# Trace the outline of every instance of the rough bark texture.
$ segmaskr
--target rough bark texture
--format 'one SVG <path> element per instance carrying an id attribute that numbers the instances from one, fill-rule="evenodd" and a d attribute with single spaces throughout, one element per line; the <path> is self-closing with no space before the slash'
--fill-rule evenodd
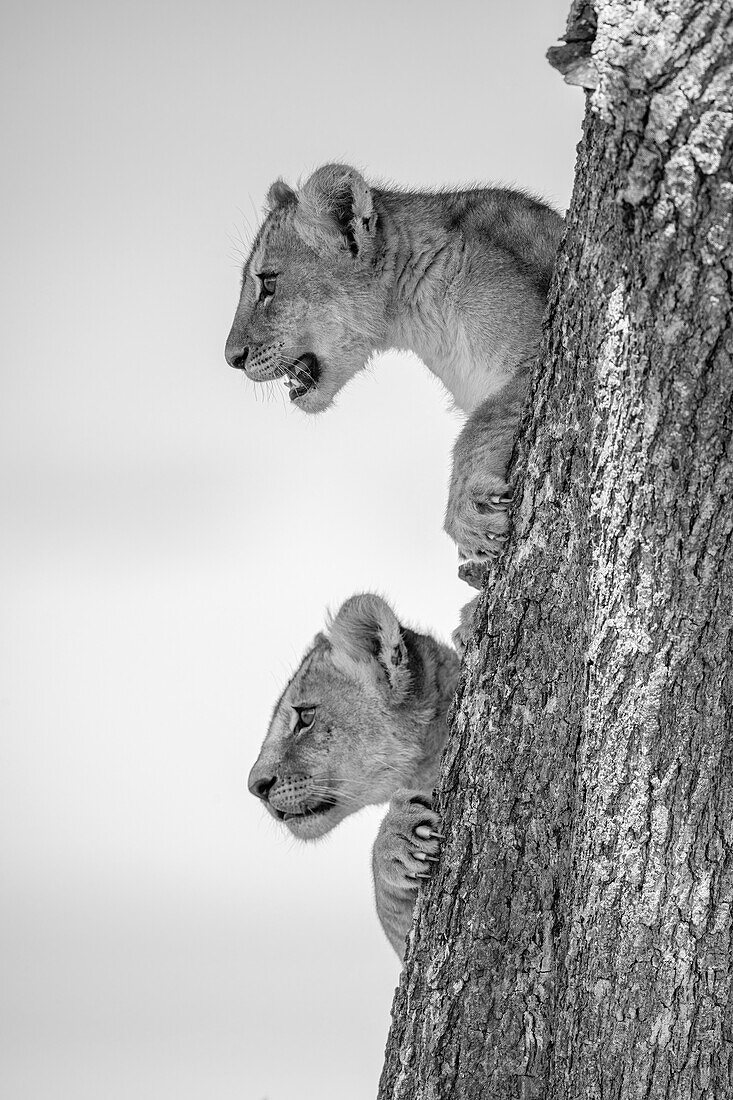
<path id="1" fill-rule="evenodd" d="M 380 1090 L 380 1100 L 488 1098 L 725 1098 L 733 1096 L 733 547 L 733 261 L 732 102 L 733 10 L 730 0 L 596 0 L 596 34 L 590 51 L 593 79 L 568 226 L 550 301 L 546 342 L 516 456 L 515 539 L 480 606 L 459 689 L 440 793 L 447 837 L 438 873 L 421 895 L 397 997 Z"/>

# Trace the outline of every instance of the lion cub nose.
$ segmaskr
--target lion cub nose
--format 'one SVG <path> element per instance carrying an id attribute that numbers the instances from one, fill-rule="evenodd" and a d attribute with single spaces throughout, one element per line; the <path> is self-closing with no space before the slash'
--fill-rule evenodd
<path id="1" fill-rule="evenodd" d="M 236 369 L 244 370 L 247 359 L 249 355 L 249 346 L 240 347 L 227 345 L 225 352 L 225 357 L 230 366 Z"/>
<path id="2" fill-rule="evenodd" d="M 269 792 L 276 781 L 277 776 L 272 776 L 257 774 L 253 772 L 250 775 L 248 782 L 248 788 L 252 794 L 261 799 L 267 801 Z"/>

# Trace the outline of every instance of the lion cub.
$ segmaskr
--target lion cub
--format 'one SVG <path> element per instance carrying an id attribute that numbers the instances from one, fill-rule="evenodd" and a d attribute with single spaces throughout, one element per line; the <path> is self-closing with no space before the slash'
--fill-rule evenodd
<path id="1" fill-rule="evenodd" d="M 360 594 L 349 598 L 314 641 L 277 703 L 260 754 L 249 776 L 249 790 L 263 801 L 269 813 L 302 840 L 314 840 L 326 834 L 348 815 L 368 805 L 391 801 L 373 848 L 373 871 L 377 913 L 388 938 L 401 959 L 420 877 L 425 877 L 438 854 L 440 820 L 431 807 L 431 792 L 436 783 L 442 750 L 447 734 L 447 714 L 457 682 L 460 661 L 453 650 L 432 638 L 401 625 L 389 604 L 374 594 Z"/>
<path id="2" fill-rule="evenodd" d="M 280 180 L 273 184 L 267 196 L 268 212 L 244 268 L 241 295 L 226 347 L 226 360 L 256 382 L 282 377 L 294 405 L 308 413 L 321 412 L 374 353 L 390 348 L 413 350 L 443 383 L 467 418 L 456 445 L 444 528 L 458 545 L 461 577 L 479 588 L 487 564 L 506 537 L 511 490 L 505 475 L 526 392 L 530 366 L 538 351 L 542 318 L 555 255 L 563 229 L 563 219 L 545 204 L 513 189 L 481 189 L 424 193 L 371 187 L 354 167 L 331 163 L 316 170 L 297 192 Z"/>

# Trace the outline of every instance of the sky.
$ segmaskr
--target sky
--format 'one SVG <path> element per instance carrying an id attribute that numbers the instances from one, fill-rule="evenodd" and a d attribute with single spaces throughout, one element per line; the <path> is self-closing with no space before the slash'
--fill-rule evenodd
<path id="1" fill-rule="evenodd" d="M 355 163 L 369 178 L 413 187 L 495 182 L 526 187 L 567 208 L 584 101 L 543 59 L 563 30 L 568 0 L 334 3 L 28 3 L 6 11 L 0 46 L 4 167 L 0 183 L 2 378 L 0 461 L 2 622 L 0 644 L 0 1093 L 11 1100 L 369 1100 L 376 1091 L 399 966 L 373 911 L 369 853 L 383 809 L 364 810 L 316 846 L 298 845 L 268 817 L 245 787 L 276 697 L 330 608 L 357 590 L 380 591 L 406 621 L 447 638 L 471 592 L 455 578 L 455 548 L 441 529 L 453 441 L 461 425 L 439 385 L 412 357 L 387 354 L 348 387 L 328 415 L 309 419 L 227 367 L 222 352 L 238 296 L 240 270 L 270 183 L 280 175 L 293 184 L 326 160 Z"/>

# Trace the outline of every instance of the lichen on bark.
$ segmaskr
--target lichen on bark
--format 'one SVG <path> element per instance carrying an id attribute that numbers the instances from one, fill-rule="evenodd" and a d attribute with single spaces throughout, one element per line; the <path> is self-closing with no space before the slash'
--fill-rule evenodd
<path id="1" fill-rule="evenodd" d="M 544 1100 L 727 1097 L 733 1095 L 732 919 L 733 879 L 733 278 L 733 10 L 728 0 L 601 0 L 572 7 L 567 41 L 584 41 L 588 106 L 566 236 L 557 261 L 544 342 L 513 464 L 517 491 L 513 542 L 481 601 L 458 692 L 439 793 L 448 837 L 438 874 L 421 896 L 395 1005 L 379 1097 L 385 1100 L 540 1097 Z"/>

